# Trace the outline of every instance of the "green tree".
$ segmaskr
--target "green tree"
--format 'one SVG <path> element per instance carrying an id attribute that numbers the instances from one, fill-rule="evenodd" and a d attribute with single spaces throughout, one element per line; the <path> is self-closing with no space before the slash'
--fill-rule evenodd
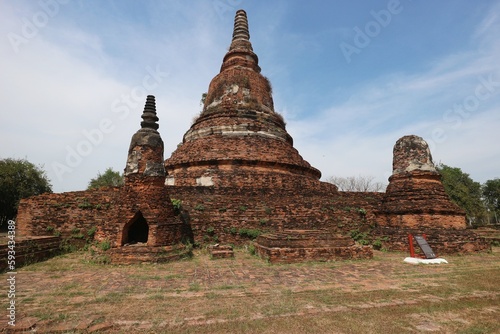
<path id="1" fill-rule="evenodd" d="M 495 222 L 498 223 L 498 219 L 500 216 L 500 178 L 496 178 L 492 180 L 488 180 L 483 184 L 482 191 L 483 197 L 488 209 L 492 214 Z"/>
<path id="2" fill-rule="evenodd" d="M 481 184 L 472 180 L 468 174 L 463 172 L 460 168 L 452 167 L 442 164 L 441 164 L 436 167 L 442 176 L 442 181 L 446 192 L 452 201 L 462 208 L 466 213 L 469 223 L 473 225 L 481 225 L 484 221 L 487 215 L 485 206 L 482 197 Z"/>
<path id="3" fill-rule="evenodd" d="M 4 227 L 7 221 L 16 217 L 20 199 L 40 194 L 52 192 L 50 181 L 47 177 L 43 169 L 24 159 L 12 159 L 9 158 L 0 160 L 0 226 Z"/>
<path id="4" fill-rule="evenodd" d="M 108 186 L 122 186 L 124 183 L 124 178 L 119 172 L 115 171 L 111 168 L 107 168 L 102 175 L 99 171 L 97 176 L 91 179 L 88 186 L 87 190 Z"/>

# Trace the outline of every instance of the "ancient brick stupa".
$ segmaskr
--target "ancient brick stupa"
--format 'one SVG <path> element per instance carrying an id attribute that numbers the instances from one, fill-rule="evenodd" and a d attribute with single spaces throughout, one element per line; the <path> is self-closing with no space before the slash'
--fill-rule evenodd
<path id="1" fill-rule="evenodd" d="M 395 144 L 393 151 L 393 172 L 389 180 L 389 184 L 376 216 L 377 227 L 373 230 L 373 235 L 388 240 L 387 249 L 407 250 L 407 234 L 427 234 L 431 244 L 440 253 L 469 252 L 489 248 L 472 231 L 466 230 L 466 213 L 450 200 L 441 181 L 441 176 L 435 167 L 428 144 L 420 137 L 413 135 L 401 137 Z"/>
<path id="2" fill-rule="evenodd" d="M 236 14 L 231 45 L 223 60 L 220 73 L 211 81 L 201 114 L 184 136 L 183 142 L 165 163 L 168 175 L 167 184 L 178 186 L 251 187 L 281 187 L 306 185 L 311 183 L 318 184 L 321 173 L 302 158 L 293 146 L 293 140 L 286 130 L 283 118 L 274 111 L 271 86 L 267 78 L 262 75 L 257 56 L 253 51 L 249 32 L 246 12 L 240 9 Z"/>
<path id="3" fill-rule="evenodd" d="M 393 150 L 393 172 L 389 180 L 389 184 L 386 190 L 386 195 L 382 203 L 383 218 L 379 219 L 379 224 L 386 226 L 401 227 L 424 227 L 453 228 L 462 229 L 466 227 L 465 212 L 450 200 L 441 181 L 441 176 L 436 169 L 427 143 L 420 137 L 413 135 L 401 137 L 396 143 Z"/>
<path id="4" fill-rule="evenodd" d="M 165 174 L 163 163 L 164 146 L 158 128 L 154 96 L 148 96 L 142 116 L 141 128 L 133 135 L 128 153 L 125 171 L 125 185 L 121 187 L 110 187 L 57 194 L 46 194 L 22 201 L 19 208 L 18 222 L 20 234 L 28 236 L 59 235 L 65 238 L 81 240 L 89 236 L 99 243 L 107 243 L 112 248 L 105 254 L 114 263 L 149 262 L 166 261 L 184 256 L 187 250 L 180 243 L 185 230 L 179 216 L 175 215 L 170 197 L 164 184 Z"/>
<path id="5" fill-rule="evenodd" d="M 142 117 L 141 128 L 133 135 L 127 157 L 124 186 L 58 194 L 47 194 L 21 200 L 17 219 L 19 235 L 38 237 L 58 235 L 73 241 L 92 234 L 97 242 L 107 242 L 111 247 L 108 253 L 113 262 L 164 261 L 179 257 L 186 248 L 178 244 L 183 238 L 197 244 L 246 244 L 254 239 L 256 252 L 271 262 L 294 262 L 306 260 L 328 260 L 371 257 L 373 253 L 369 243 L 391 250 L 408 250 L 408 234 L 427 234 L 429 243 L 437 253 L 464 253 L 489 249 L 489 244 L 466 228 L 465 213 L 450 201 L 444 190 L 439 173 L 435 169 L 427 143 L 418 136 L 406 136 L 398 140 L 394 148 L 393 173 L 386 193 L 362 192 L 339 192 L 335 185 L 320 181 L 321 173 L 302 158 L 295 148 L 281 116 L 274 111 L 271 86 L 268 80 L 261 74 L 257 56 L 252 49 L 246 12 L 240 9 L 236 14 L 231 44 L 223 59 L 220 71 L 210 83 L 202 112 L 184 136 L 183 141 L 167 160 L 163 161 L 163 142 L 159 134 L 154 96 L 148 96 Z M 172 201 L 177 203 L 178 212 L 174 212 Z"/>
<path id="6" fill-rule="evenodd" d="M 344 258 L 368 258 L 372 256 L 371 248 L 356 246 L 352 239 L 327 230 L 319 231 L 320 223 L 318 219 L 319 204 L 325 201 L 326 197 L 337 193 L 337 188 L 332 184 L 320 182 L 321 173 L 302 158 L 293 146 L 293 138 L 287 133 L 283 118 L 274 111 L 271 84 L 261 73 L 257 55 L 253 52 L 245 10 L 237 10 L 231 44 L 223 60 L 220 72 L 210 83 L 202 112 L 184 136 L 183 142 L 165 163 L 168 175 L 166 183 L 172 186 L 172 192 L 182 200 L 186 208 L 191 207 L 191 225 L 196 232 L 195 239 L 202 237 L 204 241 L 214 240 L 241 240 L 246 231 L 278 230 L 278 233 L 261 235 L 256 241 L 257 253 L 273 262 L 294 262 L 304 260 L 328 260 Z M 217 213 L 211 215 L 209 223 L 203 214 L 215 209 Z M 210 188 L 201 194 L 197 187 Z M 200 194 L 193 198 L 193 193 Z"/>
<path id="7" fill-rule="evenodd" d="M 164 143 L 157 129 L 159 128 L 154 96 L 149 95 L 147 99 L 142 117 L 141 127 L 132 137 L 128 153 L 126 167 L 124 172 L 125 184 L 122 193 L 124 202 L 134 204 L 129 210 L 135 217 L 124 226 L 121 244 L 140 242 L 153 246 L 170 245 L 181 241 L 181 221 L 175 216 L 173 206 L 164 185 L 165 173 L 163 162 Z"/>

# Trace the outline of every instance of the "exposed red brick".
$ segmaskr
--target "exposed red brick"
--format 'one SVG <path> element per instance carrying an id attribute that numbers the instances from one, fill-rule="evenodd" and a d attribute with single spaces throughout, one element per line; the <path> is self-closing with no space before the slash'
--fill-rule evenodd
<path id="1" fill-rule="evenodd" d="M 282 117 L 275 112 L 270 84 L 267 78 L 261 75 L 257 57 L 249 40 L 248 24 L 245 11 L 237 11 L 233 39 L 229 50 L 223 60 L 220 73 L 211 81 L 206 98 L 203 111 L 184 136 L 183 142 L 165 163 L 170 183 L 179 186 L 208 185 L 218 187 L 279 187 L 281 183 L 297 182 L 297 178 L 308 179 L 309 183 L 318 183 L 321 173 L 302 158 L 293 146 L 293 140 L 286 130 Z M 274 175 L 268 184 L 262 176 L 266 174 Z"/>
<path id="2" fill-rule="evenodd" d="M 85 236 L 95 229 L 95 239 L 99 241 L 109 240 L 112 247 L 120 247 L 127 243 L 138 241 L 131 235 L 134 224 L 144 221 L 143 225 L 148 227 L 145 233 L 147 240 L 147 246 L 164 246 L 176 244 L 181 241 L 183 232 L 182 222 L 175 214 L 170 198 L 164 184 L 165 174 L 163 163 L 163 142 L 156 129 L 158 128 L 154 97 L 148 96 L 140 129 L 132 138 L 125 170 L 125 183 L 124 187 L 104 188 L 95 190 L 43 195 L 21 201 L 17 221 L 19 234 L 36 236 L 60 233 L 65 237 L 75 233 Z"/>
<path id="3" fill-rule="evenodd" d="M 271 233 L 259 236 L 255 243 L 256 252 L 263 258 L 267 259 L 270 263 L 292 263 L 306 261 L 321 261 L 373 258 L 373 249 L 370 247 L 357 246 L 351 238 L 335 234 L 327 230 L 284 230 L 276 233 Z"/>
<path id="4" fill-rule="evenodd" d="M 440 175 L 435 168 L 430 151 L 427 144 L 422 138 L 415 136 L 406 136 L 399 139 L 394 146 L 393 169 L 393 174 L 389 179 L 389 184 L 379 212 L 377 221 L 380 226 L 418 228 L 466 229 L 465 212 L 450 200 L 443 187 Z"/>
<path id="5" fill-rule="evenodd" d="M 115 248 L 109 254 L 113 262 L 153 261 L 162 255 L 161 261 L 183 256 L 182 250 L 172 248 L 184 237 L 199 243 L 245 243 L 257 233 L 266 233 L 268 237 L 260 237 L 260 250 L 270 258 L 302 259 L 370 257 L 371 247 L 355 247 L 349 237 L 352 231 L 363 234 L 367 240 L 378 241 L 386 249 L 407 250 L 407 233 L 427 234 L 429 243 L 440 252 L 470 252 L 488 249 L 489 245 L 484 240 L 465 228 L 465 213 L 449 200 L 433 163 L 428 145 L 421 137 L 406 136 L 398 140 L 394 148 L 393 171 L 386 193 L 339 193 L 334 185 L 319 181 L 321 173 L 304 160 L 295 148 L 281 116 L 274 111 L 271 85 L 263 75 L 249 39 L 248 23 L 245 11 L 237 11 L 232 43 L 223 60 L 220 73 L 211 81 L 202 112 L 184 136 L 183 141 L 167 160 L 163 160 L 164 145 L 159 134 L 154 98 L 149 95 L 142 117 L 141 129 L 132 137 L 125 170 L 125 187 L 45 195 L 20 201 L 18 221 L 19 233 L 26 235 L 47 235 L 52 228 L 67 236 L 76 230 L 85 234 L 96 226 L 96 240 L 110 240 Z M 325 230 L 323 237 L 338 235 L 333 243 L 323 248 L 323 239 L 314 237 L 320 232 L 312 232 L 294 248 L 287 237 L 276 237 L 277 244 L 271 247 L 272 235 L 282 236 L 283 230 Z M 149 229 L 147 245 L 128 246 L 127 231 L 132 223 L 143 219 L 147 222 Z M 182 202 L 181 219 L 175 213 L 170 197 Z"/>

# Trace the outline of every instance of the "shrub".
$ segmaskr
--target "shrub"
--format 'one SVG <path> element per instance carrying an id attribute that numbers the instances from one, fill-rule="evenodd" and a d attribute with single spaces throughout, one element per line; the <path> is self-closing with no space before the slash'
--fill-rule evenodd
<path id="1" fill-rule="evenodd" d="M 97 229 L 95 226 L 91 228 L 87 231 L 87 234 L 88 238 L 93 239 L 95 234 L 97 230 Z"/>
<path id="2" fill-rule="evenodd" d="M 364 245 L 368 245 L 370 242 L 365 238 L 369 235 L 367 233 L 361 232 L 358 230 L 352 230 L 350 234 L 351 238 L 358 242 L 359 244 Z"/>
<path id="3" fill-rule="evenodd" d="M 374 249 L 379 250 L 382 248 L 382 241 L 379 239 L 375 239 L 377 240 L 373 241 L 372 246 L 373 244 Z"/>
<path id="4" fill-rule="evenodd" d="M 83 209 L 92 209 L 93 207 L 93 205 L 87 200 L 89 199 L 84 198 L 83 201 L 78 204 L 78 208 Z"/>
<path id="5" fill-rule="evenodd" d="M 262 233 L 260 230 L 254 229 L 247 229 L 243 228 L 239 230 L 239 235 L 242 237 L 246 237 L 252 239 L 252 240 L 257 238 Z"/>
<path id="6" fill-rule="evenodd" d="M 102 251 L 106 251 L 110 249 L 111 248 L 111 244 L 109 240 L 106 239 L 101 242 L 100 242 L 98 246 Z"/>
<path id="7" fill-rule="evenodd" d="M 248 250 L 251 255 L 255 255 L 256 253 L 256 249 L 254 245 L 252 244 L 251 243 L 248 247 Z"/>
<path id="8" fill-rule="evenodd" d="M 174 212 L 177 214 L 179 214 L 181 212 L 182 208 L 182 202 L 181 200 L 172 198 L 171 201 L 174 208 Z"/>

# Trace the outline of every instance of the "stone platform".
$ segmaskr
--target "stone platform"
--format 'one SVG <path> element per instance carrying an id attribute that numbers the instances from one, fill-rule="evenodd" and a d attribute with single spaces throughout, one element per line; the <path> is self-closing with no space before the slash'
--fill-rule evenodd
<path id="1" fill-rule="evenodd" d="M 61 238 L 53 236 L 36 236 L 32 237 L 15 237 L 15 268 L 44 260 L 61 253 Z M 10 249 L 8 245 L 9 238 L 8 240 L 7 234 L 0 237 L 0 258 L 6 259 L 0 262 L 0 272 L 9 271 L 7 259 L 8 259 L 8 254 Z"/>
<path id="2" fill-rule="evenodd" d="M 355 244 L 354 240 L 348 237 L 338 235 L 326 230 L 284 230 L 274 233 L 264 234 L 258 237 L 255 242 L 256 253 L 262 258 L 266 259 L 272 263 L 294 263 L 306 261 L 324 261 L 373 258 L 373 249 L 369 246 L 359 246 Z"/>
<path id="3" fill-rule="evenodd" d="M 491 244 L 494 245 L 500 245 L 500 226 L 496 225 L 490 225 L 492 226 L 488 226 L 480 227 L 474 230 L 475 234 L 476 234 L 483 238 Z"/>
<path id="4" fill-rule="evenodd" d="M 106 251 L 98 251 L 97 254 L 101 256 L 108 256 L 110 264 L 125 264 L 148 263 L 162 263 L 180 260 L 186 258 L 192 257 L 191 249 L 185 245 L 163 246 L 154 247 L 141 244 L 135 244 L 121 247 L 113 248 Z"/>
<path id="5" fill-rule="evenodd" d="M 491 247 L 490 242 L 473 230 L 469 229 L 449 229 L 433 228 L 414 229 L 402 227 L 380 227 L 380 226 L 371 231 L 371 237 L 375 240 L 381 240 L 381 248 L 391 251 L 400 251 L 409 252 L 408 234 L 417 235 L 421 235 L 425 234 L 429 244 L 437 255 L 454 254 L 463 254 L 486 251 L 491 251 Z"/>

